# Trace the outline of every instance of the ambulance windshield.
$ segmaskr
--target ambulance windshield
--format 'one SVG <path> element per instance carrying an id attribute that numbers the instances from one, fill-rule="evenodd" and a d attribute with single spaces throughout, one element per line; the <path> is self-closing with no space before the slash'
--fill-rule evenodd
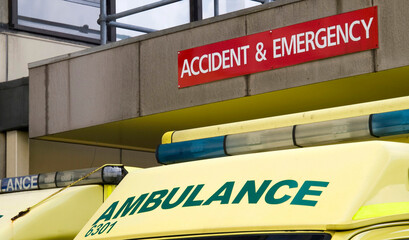
<path id="1" fill-rule="evenodd" d="M 230 235 L 202 237 L 182 238 L 179 239 L 181 240 L 328 240 L 332 239 L 330 234 L 318 233 L 295 233 L 293 234 L 262 234 L 240 235 Z"/>

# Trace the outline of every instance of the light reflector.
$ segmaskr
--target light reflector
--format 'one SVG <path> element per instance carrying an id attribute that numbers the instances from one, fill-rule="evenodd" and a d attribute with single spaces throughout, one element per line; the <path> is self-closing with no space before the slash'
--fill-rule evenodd
<path id="1" fill-rule="evenodd" d="M 292 135 L 293 127 L 284 127 L 282 128 L 272 129 L 260 131 L 228 135 L 226 137 L 226 153 L 229 155 L 236 155 L 240 154 L 276 150 L 294 148 Z"/>
<path id="2" fill-rule="evenodd" d="M 107 166 L 102 169 L 92 174 L 78 183 L 77 185 L 96 184 L 100 183 L 111 184 L 115 184 L 119 183 L 118 179 L 122 179 L 123 175 L 122 167 L 112 166 Z M 69 171 L 57 172 L 56 179 L 56 183 L 57 187 L 64 187 L 69 185 L 75 181 L 85 176 L 97 168 L 90 168 L 88 169 L 73 170 Z M 104 176 L 104 174 L 108 174 L 108 176 Z"/>
<path id="3" fill-rule="evenodd" d="M 121 180 L 125 177 L 126 173 L 125 169 L 123 167 L 115 166 L 107 166 L 102 169 L 102 182 L 105 184 L 119 184 Z"/>
<path id="4" fill-rule="evenodd" d="M 57 187 L 56 184 L 56 176 L 57 172 L 51 172 L 53 173 L 49 173 L 39 174 L 38 183 L 40 189 L 53 188 Z"/>
<path id="5" fill-rule="evenodd" d="M 188 141 L 165 144 L 160 145 L 157 149 L 156 155 L 159 162 L 164 164 L 183 162 L 202 159 L 266 151 L 330 144 L 349 141 L 368 140 L 376 137 L 380 137 L 405 134 L 409 134 L 409 110 L 402 110 L 398 111 L 390 112 L 348 118 L 297 125 L 287 127 L 251 132 Z"/>
<path id="6" fill-rule="evenodd" d="M 191 160 L 196 160 L 208 158 L 212 158 L 226 156 L 224 148 L 224 144 L 225 136 L 220 136 L 218 137 L 208 138 L 189 141 L 166 144 L 159 145 L 156 152 L 156 156 L 159 163 L 166 164 L 172 163 L 183 162 Z"/>
<path id="7" fill-rule="evenodd" d="M 401 111 L 396 111 L 376 114 L 372 114 L 371 118 L 372 134 L 377 137 L 405 134 L 409 133 L 409 110 L 399 110 Z"/>
<path id="8" fill-rule="evenodd" d="M 90 168 L 88 169 L 84 169 L 67 171 L 46 173 L 36 175 L 32 175 L 8 178 L 0 179 L 1 193 L 10 192 L 15 192 L 29 190 L 43 189 L 48 188 L 63 187 L 67 186 L 85 176 L 98 168 Z M 123 166 L 111 166 L 107 165 L 97 171 L 79 182 L 75 185 L 98 184 L 117 184 L 126 176 L 127 172 Z"/>
<path id="9" fill-rule="evenodd" d="M 297 125 L 295 129 L 295 141 L 297 145 L 301 147 L 318 145 L 341 142 L 346 140 L 351 141 L 368 138 L 371 138 L 369 127 L 369 116 L 361 116 L 357 117 L 327 121 L 300 125 Z"/>

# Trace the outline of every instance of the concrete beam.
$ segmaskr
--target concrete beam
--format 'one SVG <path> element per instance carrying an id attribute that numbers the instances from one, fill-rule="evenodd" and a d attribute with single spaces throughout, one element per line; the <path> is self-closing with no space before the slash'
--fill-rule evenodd
<path id="1" fill-rule="evenodd" d="M 7 69 L 7 37 L 9 37 L 5 34 L 0 33 L 0 53 L 3 53 L 1 54 L 0 55 L 0 83 L 3 82 L 7 81 L 7 74 L 8 76 Z"/>
<path id="2" fill-rule="evenodd" d="M 244 17 L 235 18 L 191 29 L 186 31 L 178 32 L 161 37 L 146 40 L 141 42 L 141 78 L 141 111 L 142 115 L 147 115 L 209 103 L 242 97 L 246 96 L 246 81 L 244 76 L 188 88 L 178 89 L 178 78 L 177 57 L 178 51 L 211 43 L 243 36 L 246 34 L 245 21 Z"/>
<path id="3" fill-rule="evenodd" d="M 61 42 L 19 34 L 7 33 L 8 69 L 8 74 L 7 79 L 12 80 L 24 77 L 27 77 L 29 73 L 27 67 L 28 63 L 55 56 L 81 50 L 87 48 L 84 46 L 71 44 L 65 42 Z"/>
<path id="4" fill-rule="evenodd" d="M 8 7 L 9 0 L 0 0 L 0 23 L 3 24 L 8 24 L 9 20 L 9 5 Z"/>
<path id="5" fill-rule="evenodd" d="M 48 102 L 47 94 L 48 90 L 47 88 L 48 82 L 48 76 L 47 78 L 48 71 L 47 66 L 43 66 L 30 69 L 29 82 L 29 136 L 31 137 L 42 136 L 46 135 L 48 122 L 47 116 Z"/>
<path id="6" fill-rule="evenodd" d="M 119 47 L 108 51 L 104 51 L 68 60 L 30 69 L 30 107 L 32 111 L 30 117 L 30 136 L 35 137 L 80 128 L 137 117 L 139 116 L 139 44 L 132 44 Z"/>
<path id="7" fill-rule="evenodd" d="M 6 176 L 9 177 L 21 176 L 28 175 L 29 171 L 29 158 L 28 133 L 23 131 L 10 131 L 6 133 Z"/>
<path id="8" fill-rule="evenodd" d="M 66 130 L 79 128 L 137 117 L 139 116 L 139 43 L 127 45 L 112 49 L 69 60 L 69 64 L 65 63 L 65 67 L 69 67 L 68 83 L 60 83 L 65 84 L 66 94 L 65 101 L 68 111 L 60 118 L 66 118 L 69 123 L 65 128 Z M 55 129 L 50 125 L 49 133 L 59 132 L 61 128 Z M 57 95 L 50 95 L 48 101 L 51 102 L 55 98 L 60 97 Z M 59 69 L 51 70 L 55 74 L 59 74 Z M 50 84 L 55 78 L 50 74 Z M 52 84 L 48 88 L 53 89 Z M 59 94 L 58 89 L 55 94 Z M 56 109 L 60 104 L 56 104 Z"/>
<path id="9" fill-rule="evenodd" d="M 374 0 L 374 5 L 378 5 L 379 19 L 379 48 L 376 52 L 376 70 L 379 71 L 409 65 L 409 48 L 407 43 L 409 42 L 409 30 L 408 26 L 409 18 L 407 11 L 409 8 L 409 1 L 405 0 L 386 1 L 378 0 Z"/>

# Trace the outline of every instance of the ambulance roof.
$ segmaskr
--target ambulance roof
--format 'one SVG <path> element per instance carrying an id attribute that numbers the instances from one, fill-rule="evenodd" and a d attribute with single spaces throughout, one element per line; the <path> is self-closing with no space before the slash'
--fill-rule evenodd
<path id="1" fill-rule="evenodd" d="M 21 212 L 43 200 L 60 189 L 49 189 L 21 192 L 9 193 L 0 195 L 0 235 L 2 240 L 11 239 L 15 240 L 32 239 L 72 239 L 103 202 L 103 186 L 96 185 L 72 187 L 56 195 L 42 204 L 35 208 L 25 215 L 19 218 L 11 220 Z"/>
<path id="2" fill-rule="evenodd" d="M 76 237 L 76 239 L 121 239 L 175 236 L 191 234 L 275 230 L 344 230 L 383 222 L 409 219 L 409 193 L 408 188 L 409 144 L 377 141 L 370 141 L 269 152 L 211 159 L 140 170 L 128 174 L 122 182 Z"/>

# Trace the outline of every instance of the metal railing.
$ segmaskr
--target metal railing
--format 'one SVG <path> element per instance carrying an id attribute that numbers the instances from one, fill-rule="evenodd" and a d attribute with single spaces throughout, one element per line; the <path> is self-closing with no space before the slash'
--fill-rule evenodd
<path id="1" fill-rule="evenodd" d="M 107 40 L 107 30 L 108 26 L 116 27 L 141 32 L 148 33 L 153 32 L 157 30 L 139 26 L 116 22 L 117 19 L 125 17 L 142 12 L 167 5 L 178 2 L 183 0 L 163 0 L 128 10 L 119 13 L 107 15 L 107 0 L 100 0 L 100 16 L 97 22 L 100 26 L 100 41 L 101 45 L 106 44 Z M 193 21 L 202 20 L 202 0 L 190 0 L 190 20 Z M 214 0 L 214 16 L 219 16 L 219 0 Z M 276 1 L 274 0 L 250 0 L 263 4 Z"/>

